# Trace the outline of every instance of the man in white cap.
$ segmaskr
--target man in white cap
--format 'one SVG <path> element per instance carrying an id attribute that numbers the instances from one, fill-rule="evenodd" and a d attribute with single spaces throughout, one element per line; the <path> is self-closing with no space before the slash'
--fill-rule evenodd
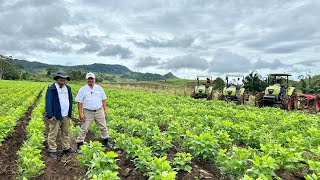
<path id="1" fill-rule="evenodd" d="M 103 141 L 103 145 L 109 147 L 113 146 L 109 142 L 109 137 L 108 130 L 106 126 L 106 118 L 108 115 L 106 104 L 106 96 L 103 88 L 95 83 L 96 77 L 92 72 L 86 73 L 86 79 L 87 85 L 86 85 L 79 89 L 78 93 L 75 99 L 78 103 L 78 107 L 79 117 L 82 122 L 81 129 L 76 141 L 77 143 L 78 150 L 80 150 L 80 146 L 83 145 L 84 139 L 85 141 L 86 134 L 90 128 L 91 124 L 95 121 L 101 132 L 101 137 Z"/>

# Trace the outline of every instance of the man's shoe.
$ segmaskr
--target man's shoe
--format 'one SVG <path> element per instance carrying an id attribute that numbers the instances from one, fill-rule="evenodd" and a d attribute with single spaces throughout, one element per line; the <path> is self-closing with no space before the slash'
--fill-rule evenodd
<path id="1" fill-rule="evenodd" d="M 57 153 L 55 152 L 50 152 L 48 153 L 51 158 L 56 159 L 57 159 Z"/>
<path id="2" fill-rule="evenodd" d="M 67 154 L 74 153 L 76 152 L 71 148 L 70 148 L 66 150 L 63 150 L 63 154 Z"/>
<path id="3" fill-rule="evenodd" d="M 103 139 L 103 146 L 111 148 L 113 147 L 113 144 L 110 143 L 108 139 L 107 137 L 107 139 Z"/>
<path id="4" fill-rule="evenodd" d="M 77 151 L 78 153 L 81 149 L 82 144 L 83 146 L 83 142 L 78 142 L 77 145 Z"/>

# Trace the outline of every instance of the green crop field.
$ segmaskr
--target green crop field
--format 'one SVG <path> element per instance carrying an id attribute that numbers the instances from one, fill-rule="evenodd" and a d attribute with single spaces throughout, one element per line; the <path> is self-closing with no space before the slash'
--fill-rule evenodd
<path id="1" fill-rule="evenodd" d="M 289 112 L 274 108 L 258 108 L 246 105 L 242 106 L 215 100 L 211 101 L 192 99 L 188 97 L 156 91 L 151 92 L 137 89 L 130 90 L 115 86 L 105 89 L 109 114 L 107 122 L 112 142 L 116 144 L 114 148 L 104 148 L 99 141 L 100 131 L 94 123 L 87 137 L 87 142 L 79 153 L 66 157 L 61 158 L 54 162 L 47 158 L 45 141 L 47 129 L 45 120 L 43 116 L 45 103 L 45 93 L 48 83 L 44 83 L 9 81 L 0 81 L 0 114 L 0 168 L 0 179 L 47 179 L 51 178 L 102 179 L 149 179 L 153 180 L 198 179 L 298 179 L 317 180 L 320 175 L 320 114 L 306 114 L 299 112 Z M 79 131 L 79 124 L 76 103 L 73 110 L 74 119 L 71 128 L 71 135 L 75 146 L 74 139 Z M 82 84 L 71 84 L 74 97 Z M 55 167 L 60 173 L 53 177 L 50 173 Z"/>

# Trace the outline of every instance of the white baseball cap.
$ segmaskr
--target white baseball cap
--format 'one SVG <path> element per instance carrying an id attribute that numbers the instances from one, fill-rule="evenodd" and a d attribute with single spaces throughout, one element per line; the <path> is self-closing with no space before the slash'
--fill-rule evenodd
<path id="1" fill-rule="evenodd" d="M 92 72 L 88 72 L 90 73 L 87 73 L 85 78 L 87 79 L 90 78 L 94 78 L 95 80 L 95 76 Z"/>

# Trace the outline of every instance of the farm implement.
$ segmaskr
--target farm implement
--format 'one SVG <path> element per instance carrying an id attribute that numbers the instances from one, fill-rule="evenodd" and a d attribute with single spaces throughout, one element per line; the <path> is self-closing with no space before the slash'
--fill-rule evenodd
<path id="1" fill-rule="evenodd" d="M 297 109 L 302 110 L 307 110 L 305 109 L 314 110 L 316 112 L 320 112 L 320 89 L 317 94 L 298 94 L 297 97 Z"/>

